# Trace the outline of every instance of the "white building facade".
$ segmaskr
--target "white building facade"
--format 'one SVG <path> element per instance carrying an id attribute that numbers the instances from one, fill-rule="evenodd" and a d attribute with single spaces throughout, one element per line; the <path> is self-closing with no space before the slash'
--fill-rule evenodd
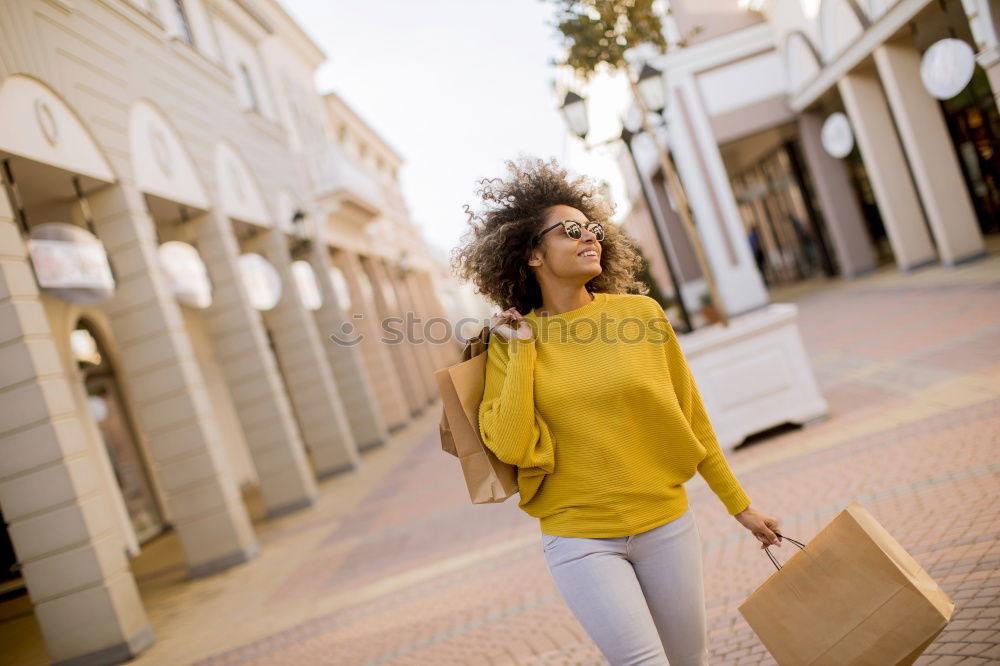
<path id="1" fill-rule="evenodd" d="M 1000 232 L 1000 120 L 995 99 L 1000 86 L 995 3 L 976 0 L 869 2 L 862 0 L 671 1 L 665 27 L 669 42 L 687 39 L 687 45 L 648 61 L 666 73 L 668 90 L 667 123 L 660 136 L 661 145 L 668 146 L 689 197 L 693 216 L 728 311 L 735 315 L 767 304 L 767 288 L 823 275 L 858 276 L 890 263 L 907 272 L 933 263 L 954 266 L 983 257 Z M 635 144 L 644 178 L 660 200 L 656 204 L 671 241 L 668 249 L 689 309 L 696 310 L 705 285 L 665 186 L 650 138 L 643 136 Z M 626 226 L 647 247 L 654 275 L 669 285 L 649 213 L 642 201 L 635 171 L 624 152 L 620 159 L 635 206 Z M 943 40 L 951 40 L 928 67 L 932 78 L 956 78 L 957 90 L 944 99 L 932 96 L 920 73 L 926 53 Z"/>

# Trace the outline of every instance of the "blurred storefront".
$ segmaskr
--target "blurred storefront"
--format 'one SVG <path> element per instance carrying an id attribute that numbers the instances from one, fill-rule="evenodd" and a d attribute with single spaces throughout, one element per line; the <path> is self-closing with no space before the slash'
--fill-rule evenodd
<path id="1" fill-rule="evenodd" d="M 380 316 L 442 316 L 431 275 L 436 270 L 406 212 L 395 177 L 402 159 L 381 143 L 375 149 L 380 175 L 367 217 L 383 230 L 351 244 L 351 222 L 332 233 L 326 230 L 352 204 L 327 195 L 353 186 L 344 171 L 317 176 L 308 166 L 313 149 L 342 150 L 328 102 L 313 89 L 313 74 L 326 57 L 275 2 L 52 2 L 37 0 L 0 6 L 0 41 L 8 45 L 0 72 L 0 478 L 0 605 L 26 592 L 53 662 L 119 663 L 141 652 L 155 639 L 128 563 L 156 538 L 177 538 L 190 577 L 209 575 L 254 558 L 260 548 L 243 498 L 253 492 L 269 518 L 305 508 L 316 501 L 318 479 L 358 468 L 363 450 L 383 444 L 435 398 L 429 373 L 457 359 L 455 341 L 433 346 L 408 337 L 399 344 L 367 341 L 374 354 L 331 338 L 363 316 L 376 333 Z M 369 279 L 377 298 L 349 300 L 344 296 Z M 396 390 L 393 406 L 379 387 Z"/>
<path id="2" fill-rule="evenodd" d="M 672 0 L 665 26 L 669 42 L 687 41 L 686 47 L 647 60 L 666 73 L 670 101 L 662 140 L 671 146 L 712 266 L 723 281 L 752 265 L 768 287 L 826 275 L 857 276 L 889 263 L 906 272 L 937 261 L 951 267 L 986 256 L 986 240 L 999 234 L 998 181 L 1000 54 L 996 16 L 986 0 L 817 1 L 723 0 L 708 3 Z M 632 225 L 639 228 L 646 217 L 633 169 L 621 158 L 635 209 Z M 748 285 L 731 310 L 751 309 L 763 302 Z M 648 148 L 640 158 L 645 177 L 653 184 L 658 163 Z M 646 254 L 662 254 L 653 244 Z"/>

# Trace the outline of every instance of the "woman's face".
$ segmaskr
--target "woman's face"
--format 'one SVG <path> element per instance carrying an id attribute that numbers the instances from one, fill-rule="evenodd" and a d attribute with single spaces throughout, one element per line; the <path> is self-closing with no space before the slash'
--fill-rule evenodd
<path id="1" fill-rule="evenodd" d="M 577 239 L 570 238 L 561 226 L 553 229 L 545 233 L 532 253 L 529 265 L 534 266 L 540 281 L 548 277 L 575 281 L 584 284 L 602 272 L 600 260 L 602 251 L 602 247 L 592 232 L 582 227 L 590 221 L 582 212 L 573 207 L 565 205 L 555 205 L 546 210 L 543 223 L 538 230 L 540 232 L 557 223 L 565 220 L 577 221 L 581 226 L 581 237 Z"/>

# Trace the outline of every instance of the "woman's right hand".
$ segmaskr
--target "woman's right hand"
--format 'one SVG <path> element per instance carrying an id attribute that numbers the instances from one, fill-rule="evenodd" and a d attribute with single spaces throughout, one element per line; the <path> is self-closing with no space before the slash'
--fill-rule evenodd
<path id="1" fill-rule="evenodd" d="M 499 333 L 506 339 L 531 340 L 534 336 L 534 331 L 521 314 L 513 307 L 501 313 L 494 314 L 491 318 L 490 323 L 494 334 Z M 517 328 L 512 327 L 511 322 L 517 323 Z"/>

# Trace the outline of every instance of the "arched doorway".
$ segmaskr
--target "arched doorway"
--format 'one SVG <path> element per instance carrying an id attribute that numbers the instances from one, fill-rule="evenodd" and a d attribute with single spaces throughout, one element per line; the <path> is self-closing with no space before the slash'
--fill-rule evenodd
<path id="1" fill-rule="evenodd" d="M 162 532 L 165 526 L 162 511 L 157 502 L 148 473 L 148 466 L 137 440 L 137 431 L 129 415 L 115 370 L 106 349 L 94 327 L 85 319 L 80 319 L 70 335 L 71 348 L 87 398 L 87 405 L 102 437 L 133 528 L 140 544 L 148 541 Z"/>

